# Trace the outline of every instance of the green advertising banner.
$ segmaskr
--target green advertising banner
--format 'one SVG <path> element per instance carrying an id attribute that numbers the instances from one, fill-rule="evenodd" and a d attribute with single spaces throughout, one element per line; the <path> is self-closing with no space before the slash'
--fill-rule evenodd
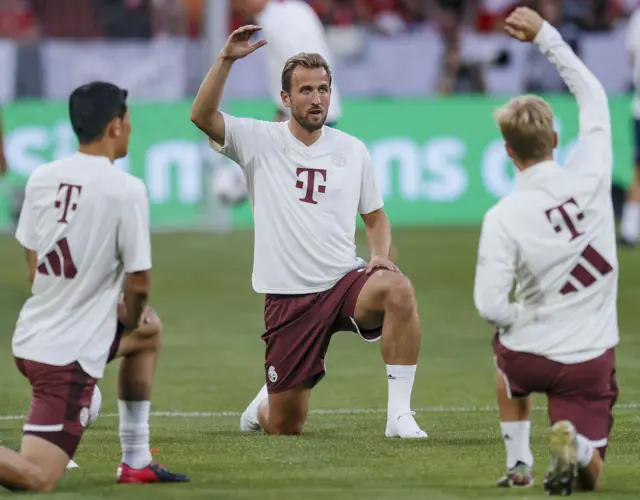
<path id="1" fill-rule="evenodd" d="M 414 100 L 355 100 L 346 102 L 339 128 L 363 140 L 369 147 L 390 218 L 395 225 L 447 225 L 478 224 L 489 207 L 510 191 L 513 183 L 513 168 L 505 154 L 503 144 L 492 118 L 492 111 L 505 100 L 481 96 Z M 152 224 L 155 229 L 202 229 L 221 225 L 233 228 L 252 226 L 251 209 L 245 204 L 228 211 L 211 202 L 209 172 L 213 163 L 224 160 L 210 150 L 204 137 L 189 121 L 190 102 L 132 104 L 133 132 L 129 156 L 119 162 L 119 166 L 144 180 L 150 195 Z M 24 184 L 31 171 L 41 164 L 72 153 L 77 146 L 67 119 L 67 107 L 65 103 L 22 102 L 8 105 L 3 110 L 5 133 L 5 150 L 11 172 L 8 178 L 0 181 L 0 229 L 10 227 L 10 193 Z M 610 99 L 613 127 L 614 155 L 614 182 L 627 186 L 632 176 L 633 143 L 631 135 L 630 100 L 626 95 Z M 575 143 L 578 129 L 576 103 L 570 96 L 549 97 L 556 119 L 556 129 L 561 136 L 556 158 L 561 164 Z M 228 102 L 228 111 L 236 115 L 270 120 L 274 113 L 269 101 Z"/>

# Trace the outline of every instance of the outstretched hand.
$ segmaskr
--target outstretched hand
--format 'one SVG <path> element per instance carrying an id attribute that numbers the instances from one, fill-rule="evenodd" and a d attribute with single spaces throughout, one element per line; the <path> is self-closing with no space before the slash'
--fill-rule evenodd
<path id="1" fill-rule="evenodd" d="M 505 30 L 509 35 L 518 40 L 525 42 L 532 42 L 536 37 L 544 22 L 543 18 L 535 11 L 527 7 L 518 7 L 508 16 L 505 22 Z"/>
<path id="2" fill-rule="evenodd" d="M 255 43 L 251 43 L 250 40 L 253 35 L 262 29 L 261 27 L 253 25 L 248 25 L 240 28 L 231 33 L 220 55 L 225 59 L 234 61 L 245 57 L 267 44 L 267 40 L 261 40 Z"/>

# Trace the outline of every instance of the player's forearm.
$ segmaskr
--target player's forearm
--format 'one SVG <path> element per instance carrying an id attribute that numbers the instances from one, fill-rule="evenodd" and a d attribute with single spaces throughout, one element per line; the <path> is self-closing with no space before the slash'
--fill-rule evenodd
<path id="1" fill-rule="evenodd" d="M 191 111 L 191 121 L 202 130 L 209 135 L 212 131 L 213 123 L 219 112 L 219 108 L 227 79 L 230 73 L 233 62 L 218 55 L 215 63 L 208 73 L 200 87 L 192 106 Z"/>
<path id="2" fill-rule="evenodd" d="M 540 50 L 555 66 L 569 89 L 576 98 L 580 109 L 580 134 L 587 133 L 594 128 L 599 128 L 609 121 L 608 101 L 604 88 L 596 77 L 577 56 L 565 41 L 557 30 L 546 21 L 536 37 L 535 42 Z"/>
<path id="3" fill-rule="evenodd" d="M 146 270 L 145 272 L 127 274 L 126 283 L 124 289 L 124 299 L 126 314 L 126 327 L 129 329 L 135 329 L 140 323 L 141 318 L 148 302 L 150 291 L 150 283 L 149 274 Z"/>
<path id="4" fill-rule="evenodd" d="M 503 265 L 504 256 L 490 252 L 492 248 L 501 248 L 501 240 L 496 240 L 492 246 L 486 245 L 479 252 L 478 263 L 476 267 L 474 287 L 474 303 L 480 316 L 493 325 L 499 328 L 507 328 L 514 323 L 518 315 L 518 307 L 509 301 L 509 295 L 513 284 L 514 276 L 512 270 Z"/>
<path id="5" fill-rule="evenodd" d="M 494 326 L 500 328 L 508 328 L 516 321 L 518 313 L 517 305 L 509 302 L 508 293 L 503 294 L 495 292 L 488 287 L 476 287 L 474 294 L 474 300 L 476 308 L 480 316 Z"/>
<path id="6" fill-rule="evenodd" d="M 372 216 L 365 218 L 366 233 L 371 255 L 371 258 L 378 257 L 388 259 L 390 254 L 391 244 L 391 229 L 389 220 L 384 212 L 382 211 Z"/>

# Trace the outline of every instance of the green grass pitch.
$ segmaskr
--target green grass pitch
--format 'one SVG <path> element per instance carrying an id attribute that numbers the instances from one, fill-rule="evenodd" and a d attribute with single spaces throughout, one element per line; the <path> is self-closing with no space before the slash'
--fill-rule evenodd
<path id="1" fill-rule="evenodd" d="M 495 409 L 490 328 L 477 317 L 471 297 L 478 233 L 477 229 L 415 229 L 394 231 L 401 268 L 414 282 L 422 319 L 423 342 L 413 397 L 417 420 L 431 437 L 415 443 L 384 438 L 387 382 L 378 344 L 368 344 L 348 333 L 335 336 L 327 359 L 328 375 L 312 395 L 313 414 L 301 439 L 239 434 L 238 417 L 263 383 L 262 298 L 252 291 L 250 283 L 253 241 L 251 233 L 220 235 L 157 235 L 153 237 L 154 269 L 152 304 L 166 324 L 164 340 L 151 407 L 154 412 L 176 412 L 179 416 L 152 416 L 152 446 L 159 449 L 158 460 L 174 469 L 191 474 L 193 482 L 187 485 L 116 486 L 113 480 L 120 457 L 115 400 L 115 366 L 111 366 L 101 384 L 105 413 L 86 434 L 76 458 L 81 468 L 68 472 L 51 498 L 84 500 L 108 498 L 155 499 L 381 499 L 534 498 L 544 496 L 542 481 L 547 462 L 547 430 L 543 398 L 538 398 L 533 420 L 536 486 L 528 491 L 500 490 L 493 485 L 504 469 L 504 452 Z M 595 498 L 635 499 L 639 496 L 640 452 L 640 332 L 638 309 L 640 302 L 640 252 L 622 252 L 619 309 L 622 342 L 617 357 L 621 394 L 601 492 Z M 6 446 L 18 446 L 22 421 L 6 417 L 26 413 L 30 388 L 15 369 L 9 342 L 17 313 L 28 293 L 22 250 L 13 239 L 0 236 L 0 333 L 2 340 L 0 350 L 0 440 Z M 367 255 L 360 233 L 361 255 Z"/>

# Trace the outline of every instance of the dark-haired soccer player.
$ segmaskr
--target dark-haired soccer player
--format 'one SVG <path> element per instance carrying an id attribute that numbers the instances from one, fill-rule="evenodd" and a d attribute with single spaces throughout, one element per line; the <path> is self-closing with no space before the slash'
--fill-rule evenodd
<path id="1" fill-rule="evenodd" d="M 49 491 L 54 488 L 74 454 L 88 422 L 91 394 L 109 359 L 116 354 L 122 358 L 119 381 L 120 436 L 124 457 L 116 475 L 119 483 L 175 482 L 188 480 L 187 476 L 172 473 L 152 461 L 149 446 L 149 401 L 158 348 L 127 337 L 127 331 L 134 331 L 143 319 L 150 288 L 151 259 L 148 199 L 145 186 L 140 180 L 116 168 L 113 161 L 127 155 L 131 125 L 126 100 L 127 92 L 109 83 L 95 82 L 77 88 L 70 96 L 69 109 L 71 124 L 80 144 L 79 151 L 70 157 L 41 166 L 34 171 L 29 180 L 16 234 L 25 251 L 32 293 L 20 312 L 13 338 L 13 351 L 18 369 L 32 385 L 32 403 L 24 428 L 24 435 L 20 453 L 0 447 L 0 484 L 14 490 Z M 117 301 L 124 282 L 124 331 L 117 335 Z"/>

